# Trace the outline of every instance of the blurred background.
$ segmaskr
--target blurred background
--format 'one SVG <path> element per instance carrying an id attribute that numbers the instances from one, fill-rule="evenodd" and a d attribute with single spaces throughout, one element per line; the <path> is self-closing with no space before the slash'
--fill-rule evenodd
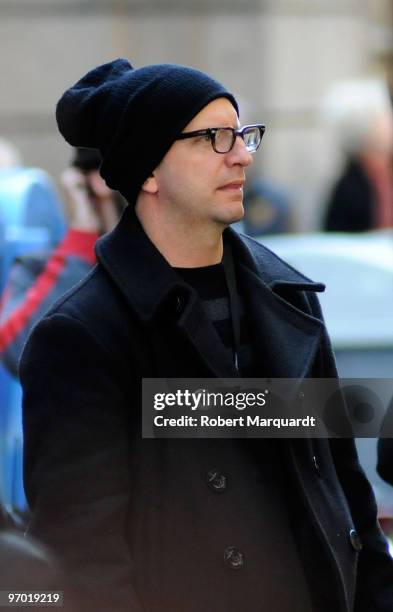
<path id="1" fill-rule="evenodd" d="M 7 287 L 15 259 L 53 249 L 66 236 L 67 216 L 63 204 L 65 195 L 59 179 L 70 162 L 71 150 L 57 132 L 54 111 L 59 96 L 91 67 L 118 57 L 125 57 L 136 67 L 151 63 L 172 62 L 194 66 L 215 76 L 235 94 L 240 103 L 242 123 L 264 122 L 268 129 L 249 175 L 245 220 L 240 228 L 263 242 L 314 279 L 328 285 L 321 299 L 342 376 L 362 378 L 391 377 L 393 358 L 393 116 L 391 104 L 393 85 L 393 0 L 0 0 L 0 75 L 0 247 L 0 287 L 4 300 L 16 287 Z M 4 459 L 0 477 L 0 497 L 10 511 L 24 512 L 25 506 L 21 481 L 20 391 L 15 370 L 6 362 L 7 373 L 0 373 L 0 455 Z M 393 516 L 393 490 L 376 475 L 376 442 L 358 442 L 362 457 L 379 497 L 381 513 Z M 35 321 L 27 319 L 38 299 L 30 292 L 39 277 L 32 275 L 23 288 L 15 300 L 25 319 L 16 323 L 27 328 Z M 0 356 L 19 333 L 9 323 L 16 305 L 10 300 L 0 316 Z M 26 299 L 34 304 L 23 311 Z"/>
<path id="2" fill-rule="evenodd" d="M 256 162 L 261 173 L 287 189 L 291 197 L 295 227 L 300 230 L 317 229 L 321 213 L 321 203 L 341 161 L 330 126 L 325 125 L 319 111 L 324 96 L 335 81 L 357 77 L 384 76 L 390 80 L 393 70 L 392 2 L 388 0 L 45 0 L 0 0 L 0 70 L 2 82 L 0 101 L 0 136 L 14 143 L 26 165 L 42 167 L 56 178 L 69 159 L 68 148 L 57 132 L 54 116 L 54 107 L 61 93 L 91 67 L 119 56 L 127 57 L 135 67 L 149 63 L 172 62 L 188 64 L 212 73 L 239 97 L 245 122 L 257 120 L 267 124 L 265 142 Z"/>

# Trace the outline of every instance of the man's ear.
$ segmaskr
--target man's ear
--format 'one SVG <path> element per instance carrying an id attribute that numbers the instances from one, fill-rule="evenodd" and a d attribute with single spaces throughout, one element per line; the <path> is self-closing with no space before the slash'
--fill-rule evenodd
<path id="1" fill-rule="evenodd" d="M 158 187 L 156 179 L 153 173 L 143 184 L 141 188 L 141 190 L 152 195 L 156 194 L 158 191 Z"/>

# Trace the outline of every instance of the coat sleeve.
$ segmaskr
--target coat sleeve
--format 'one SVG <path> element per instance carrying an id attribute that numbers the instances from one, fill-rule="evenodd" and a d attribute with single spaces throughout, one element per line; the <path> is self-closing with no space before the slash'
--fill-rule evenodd
<path id="1" fill-rule="evenodd" d="M 378 440 L 377 455 L 378 462 L 377 465 L 377 471 L 380 477 L 384 480 L 391 485 L 393 485 L 393 438 L 381 438 Z M 391 418 L 392 414 L 389 414 L 390 419 Z M 392 493 L 393 496 L 393 490 Z"/>
<path id="2" fill-rule="evenodd" d="M 393 561 L 388 551 L 387 541 L 382 533 L 377 520 L 377 507 L 372 489 L 359 463 L 354 441 L 347 439 L 335 439 L 330 441 L 331 448 L 338 477 L 347 499 L 355 527 L 363 544 L 359 555 L 354 612 L 390 612 L 393 608 Z"/>
<path id="3" fill-rule="evenodd" d="M 377 518 L 377 506 L 372 488 L 359 462 L 354 439 L 330 439 L 330 446 L 338 478 L 345 494 L 356 530 L 360 537 L 362 544 L 362 548 L 359 555 L 354 612 L 390 612 L 393 608 L 393 560 L 389 553 L 387 542 L 379 526 Z M 319 377 L 335 377 L 336 373 L 333 353 L 327 333 L 322 340 L 319 361 L 314 376 Z M 309 294 L 309 300 L 312 312 L 318 319 L 323 320 L 319 302 L 314 294 Z"/>
<path id="4" fill-rule="evenodd" d="M 18 259 L 13 266 L 0 304 L 0 358 L 7 369 L 12 375 L 17 376 L 18 366 L 23 347 L 29 334 L 34 326 L 44 315 L 55 301 L 86 275 L 95 261 L 94 246 L 98 234 L 71 229 L 60 244 L 48 257 L 26 257 Z"/>
<path id="5" fill-rule="evenodd" d="M 29 531 L 53 550 L 63 563 L 84 603 L 84 609 L 89 611 L 106 610 L 113 612 L 141 612 L 142 608 L 133 586 L 133 564 L 126 534 L 127 513 L 131 492 L 129 461 L 129 442 L 130 436 L 128 418 L 131 408 L 126 406 L 117 371 L 110 356 L 78 320 L 61 314 L 54 314 L 43 319 L 36 327 L 28 341 L 21 360 L 20 374 L 23 388 L 24 468 L 25 489 L 32 514 Z"/>
<path id="6" fill-rule="evenodd" d="M 383 421 L 377 448 L 377 472 L 381 478 L 391 485 L 393 485 L 393 399 L 391 399 Z"/>

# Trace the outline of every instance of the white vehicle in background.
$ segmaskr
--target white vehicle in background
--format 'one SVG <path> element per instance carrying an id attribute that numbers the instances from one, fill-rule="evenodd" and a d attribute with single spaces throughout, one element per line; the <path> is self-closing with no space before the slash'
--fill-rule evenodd
<path id="1" fill-rule="evenodd" d="M 393 378 L 393 232 L 389 230 L 359 234 L 333 234 L 329 233 L 265 236 L 258 240 L 311 279 L 326 284 L 325 292 L 318 294 L 336 356 L 339 373 L 342 378 Z M 393 517 L 393 487 L 383 481 L 376 472 L 376 438 L 356 439 L 360 460 L 373 486 L 377 499 L 380 513 Z"/>

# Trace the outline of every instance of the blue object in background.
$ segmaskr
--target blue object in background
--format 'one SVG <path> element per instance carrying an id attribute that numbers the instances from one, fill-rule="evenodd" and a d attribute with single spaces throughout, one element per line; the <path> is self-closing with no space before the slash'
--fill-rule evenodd
<path id="1" fill-rule="evenodd" d="M 0 169 L 0 219 L 4 227 L 47 228 L 50 244 L 54 246 L 62 239 L 66 229 L 66 220 L 62 203 L 52 182 L 48 175 L 41 169 L 16 167 L 15 168 Z"/>
<path id="2" fill-rule="evenodd" d="M 22 426 L 21 409 L 22 391 L 19 381 L 8 373 L 6 369 L 0 364 L 0 499 L 11 515 L 13 511 L 24 512 L 27 506 L 23 488 L 22 469 Z M 5 254 L 3 258 L 3 276 L 0 280 L 5 284 L 12 263 L 16 257 L 47 250 L 49 240 L 47 228 L 14 227 L 8 233 L 8 239 L 5 243 Z"/>
<path id="3" fill-rule="evenodd" d="M 27 508 L 27 504 L 24 491 L 23 482 L 23 445 L 22 422 L 22 392 L 20 384 L 14 379 L 2 368 L 0 375 L 0 384 L 5 384 L 7 391 L 7 400 L 6 409 L 2 413 L 0 424 L 1 479 L 0 481 L 1 489 L 1 500 L 6 510 L 12 514 L 16 512 L 23 513 Z"/>
<path id="4" fill-rule="evenodd" d="M 66 220 L 62 203 L 50 179 L 46 173 L 38 169 L 15 167 L 0 170 L 0 292 L 3 290 L 12 264 L 16 257 L 49 250 L 61 240 L 66 230 Z M 22 429 L 21 402 L 22 394 L 20 384 L 0 364 L 0 500 L 8 511 L 23 513 L 27 506 L 23 488 L 22 471 Z"/>

